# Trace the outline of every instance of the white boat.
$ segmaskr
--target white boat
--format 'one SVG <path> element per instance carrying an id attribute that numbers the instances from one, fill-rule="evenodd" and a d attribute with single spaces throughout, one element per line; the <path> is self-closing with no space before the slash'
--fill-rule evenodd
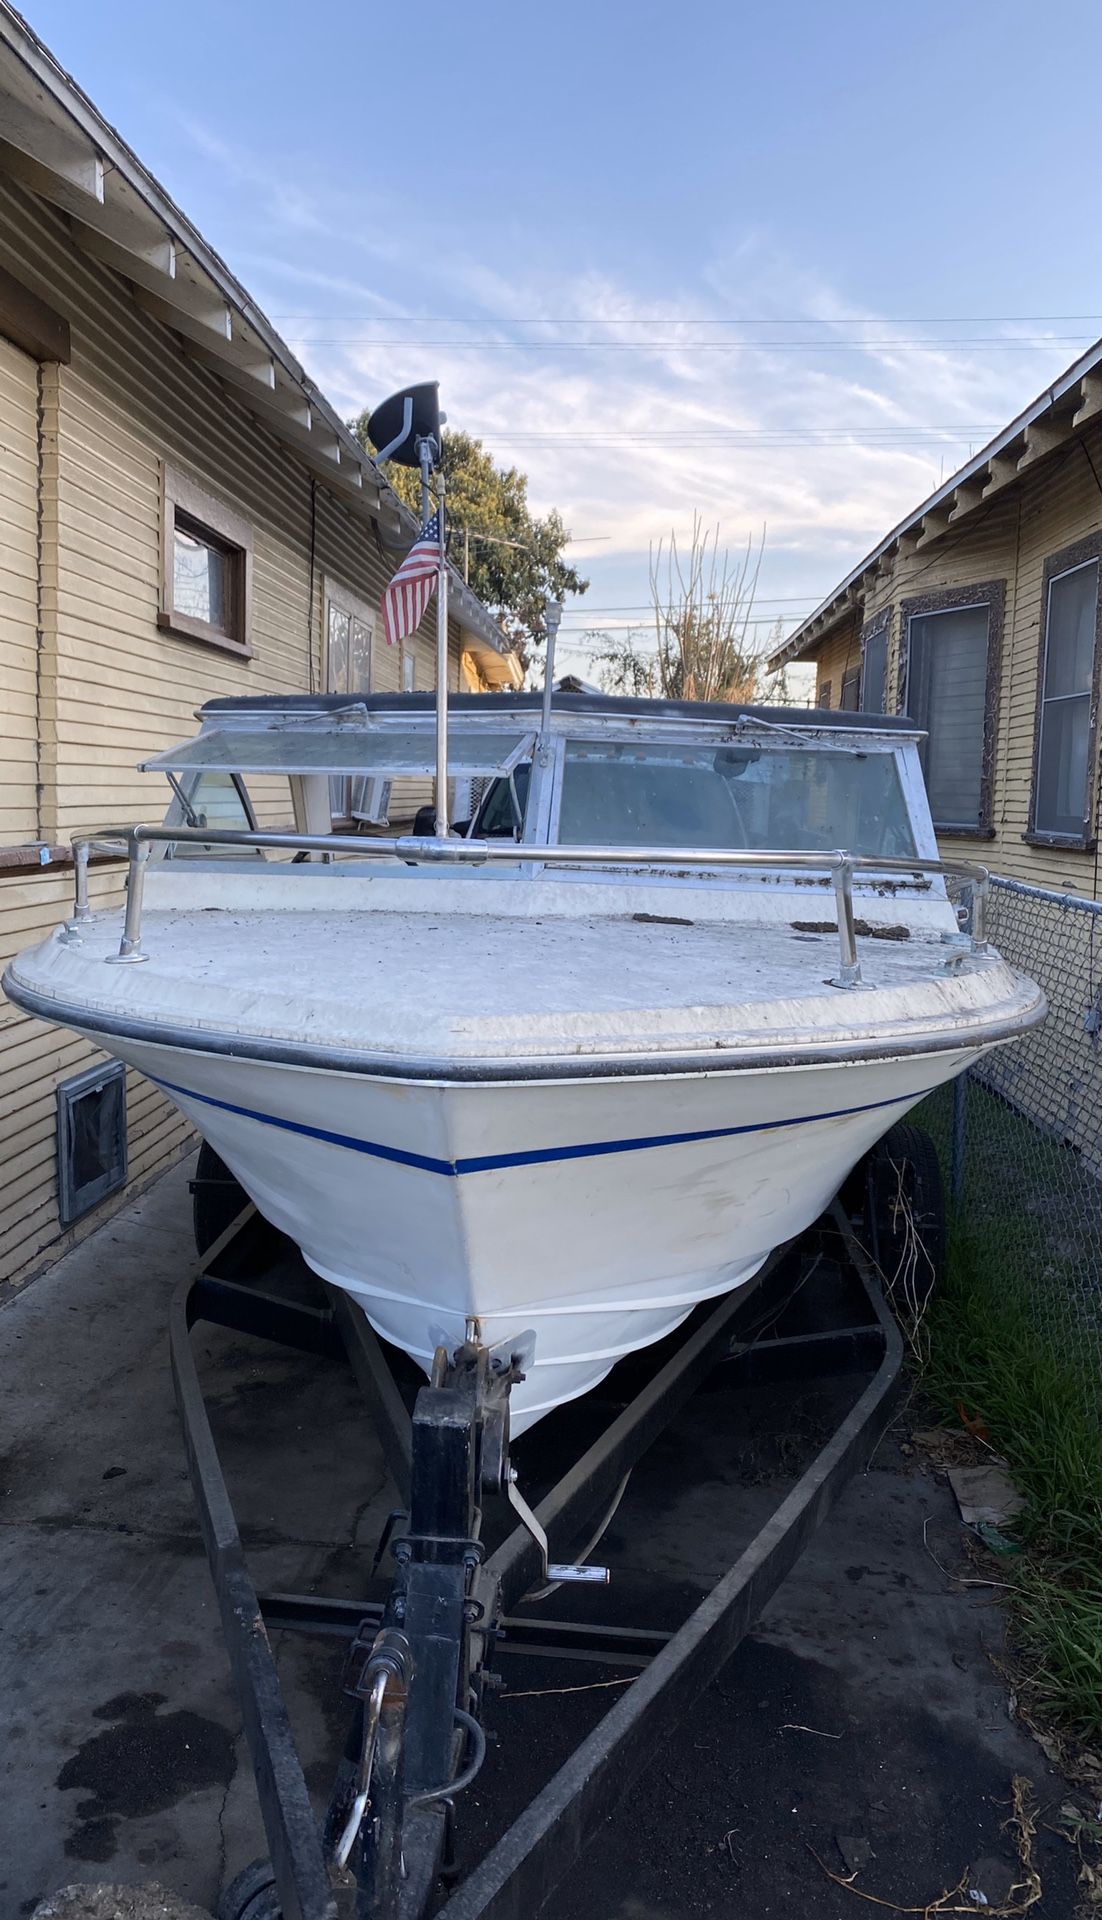
<path id="1" fill-rule="evenodd" d="M 697 1303 L 748 1281 L 773 1249 L 813 1223 L 859 1158 L 924 1095 L 1043 1016 L 1043 996 L 982 940 L 983 869 L 939 862 L 911 724 L 873 716 L 559 696 L 541 722 L 539 696 L 471 696 L 452 700 L 447 743 L 455 799 L 482 783 L 474 821 L 448 838 L 384 837 L 354 820 L 385 811 L 386 785 L 436 766 L 432 696 L 215 700 L 202 709 L 198 737 L 146 763 L 172 781 L 173 803 L 161 827 L 118 830 L 131 852 L 127 916 L 87 908 L 88 839 L 77 842 L 78 906 L 69 924 L 10 964 L 3 985 L 22 1009 L 80 1031 L 168 1091 L 267 1218 L 297 1242 L 311 1268 L 360 1303 L 376 1330 L 428 1369 L 436 1344 L 535 1335 L 534 1360 L 512 1395 L 513 1432 L 595 1385 L 621 1356 L 669 1333 Z M 961 930 L 953 880 L 972 894 L 972 931 Z"/>

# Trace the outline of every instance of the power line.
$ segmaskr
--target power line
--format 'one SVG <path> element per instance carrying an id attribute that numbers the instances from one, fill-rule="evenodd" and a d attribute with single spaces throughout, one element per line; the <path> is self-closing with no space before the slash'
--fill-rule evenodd
<path id="1" fill-rule="evenodd" d="M 451 350 L 565 352 L 638 353 L 669 351 L 728 354 L 748 350 L 783 352 L 856 351 L 874 349 L 914 352 L 939 352 L 948 348 L 987 352 L 1029 351 L 1057 344 L 1081 344 L 1092 341 L 1093 335 L 1059 336 L 1051 335 L 995 342 L 982 336 L 923 341 L 887 339 L 831 339 L 796 341 L 752 340 L 722 342 L 706 341 L 663 340 L 643 342 L 471 339 L 438 339 L 410 341 L 353 337 L 311 336 L 304 344 L 316 346 L 349 346 L 385 349 L 398 347 L 447 348 Z"/>
<path id="2" fill-rule="evenodd" d="M 560 436 L 545 436 L 523 433 L 499 433 L 492 429 L 479 429 L 474 437 L 492 441 L 499 446 L 553 447 L 561 443 L 577 446 L 617 446 L 646 445 L 668 450 L 679 448 L 769 450 L 795 447 L 831 449 L 863 448 L 867 450 L 943 450 L 988 437 L 998 429 L 985 428 L 970 434 L 966 428 L 952 435 L 863 438 L 855 434 L 826 438 L 803 434 L 711 437 L 688 432 L 659 439 L 646 432 L 607 436 L 578 433 Z"/>
<path id="3" fill-rule="evenodd" d="M 931 427 L 863 428 L 853 427 L 815 428 L 786 427 L 766 428 L 698 428 L 688 425 L 680 429 L 572 431 L 475 426 L 468 429 L 474 438 L 490 442 L 497 447 L 553 449 L 559 446 L 612 448 L 646 446 L 666 451 L 689 448 L 710 451 L 737 448 L 747 451 L 798 448 L 934 451 L 983 443 L 999 430 L 999 423 L 962 424 Z"/>
<path id="4" fill-rule="evenodd" d="M 600 635 L 637 631 L 640 622 L 615 622 L 593 628 L 579 627 L 572 628 L 560 627 L 559 638 L 570 637 L 583 637 L 593 633 Z M 785 619 L 796 621 L 802 619 L 804 615 L 795 613 L 787 615 L 752 615 L 744 620 L 740 618 L 739 624 L 773 627 Z"/>
<path id="5" fill-rule="evenodd" d="M 743 318 L 703 316 L 694 317 L 670 313 L 648 317 L 594 315 L 590 316 L 544 317 L 425 315 L 392 316 L 375 313 L 335 313 L 329 310 L 322 312 L 272 314 L 270 318 L 281 322 L 332 319 L 394 325 L 562 325 L 638 326 L 674 324 L 704 326 L 827 326 L 861 324 L 892 325 L 970 325 L 1084 323 L 1102 320 L 1102 314 L 897 316 L 850 314 L 824 318 L 810 314 L 780 318 L 764 316 Z"/>
<path id="6" fill-rule="evenodd" d="M 816 606 L 820 604 L 823 597 L 821 593 L 817 595 L 810 592 L 801 595 L 777 596 L 754 594 L 754 605 L 769 606 L 783 604 L 798 606 Z M 611 603 L 600 606 L 588 603 L 583 607 L 573 610 L 584 612 L 619 612 L 652 611 L 654 602 L 649 600 L 645 603 Z"/>
<path id="7" fill-rule="evenodd" d="M 862 434 L 876 437 L 965 435 L 997 431 L 999 423 L 949 423 L 921 426 L 901 423 L 897 426 L 833 426 L 811 427 L 782 426 L 755 428 L 728 427 L 698 428 L 687 425 L 682 428 L 645 430 L 597 429 L 592 437 L 613 439 L 645 437 L 649 439 L 679 438 L 688 431 L 698 438 L 721 437 L 737 437 L 752 438 L 794 434 L 813 436 Z M 579 435 L 569 429 L 533 429 L 519 429 L 508 437 L 575 440 Z"/>

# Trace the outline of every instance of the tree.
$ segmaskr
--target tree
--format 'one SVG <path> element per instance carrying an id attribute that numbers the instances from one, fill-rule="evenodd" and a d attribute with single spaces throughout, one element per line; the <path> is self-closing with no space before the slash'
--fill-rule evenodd
<path id="1" fill-rule="evenodd" d="M 586 592 L 589 583 L 561 557 L 571 536 L 556 510 L 541 518 L 533 514 L 527 500 L 528 477 L 515 467 L 499 468 L 481 442 L 465 432 L 448 430 L 444 435 L 442 466 L 445 480 L 449 557 L 468 577 L 473 591 L 496 615 L 527 667 L 530 643 L 544 639 L 544 602 Z M 387 477 L 406 505 L 419 514 L 421 504 L 420 475 L 416 470 L 392 464 Z M 354 434 L 370 452 L 366 412 L 351 423 Z"/>
<path id="2" fill-rule="evenodd" d="M 787 662 L 768 676 L 766 684 L 766 695 L 770 704 L 782 706 L 796 704 L 789 682 Z M 782 646 L 785 638 L 783 617 L 778 616 L 771 627 L 765 649 L 765 658 L 771 658 Z"/>
<path id="3" fill-rule="evenodd" d="M 598 632 L 589 634 L 602 685 L 610 692 L 658 695 L 672 700 L 750 702 L 757 692 L 761 653 L 754 641 L 751 623 L 756 586 L 764 548 L 764 531 L 756 548 L 750 539 L 741 558 L 733 559 L 728 549 L 719 547 L 719 527 L 708 529 L 696 515 L 687 554 L 679 549 L 675 533 L 650 550 L 650 590 L 654 622 L 653 646 L 637 628 L 621 639 L 610 639 Z"/>

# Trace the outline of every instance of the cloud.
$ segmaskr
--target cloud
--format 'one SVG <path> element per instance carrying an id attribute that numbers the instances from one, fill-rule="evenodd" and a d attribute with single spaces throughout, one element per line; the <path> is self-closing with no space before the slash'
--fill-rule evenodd
<path id="1" fill-rule="evenodd" d="M 366 404 L 409 379 L 439 376 L 452 422 L 476 432 L 499 458 L 525 466 L 537 507 L 558 506 L 576 529 L 609 533 L 614 554 L 640 554 L 665 530 L 685 531 L 698 511 L 720 520 L 735 541 L 766 521 L 771 548 L 819 543 L 859 554 L 1032 395 L 1064 349 L 987 355 L 949 347 L 915 351 L 917 331 L 876 320 L 836 322 L 810 331 L 816 349 L 795 353 L 779 330 L 748 329 L 752 345 L 715 351 L 716 332 L 700 326 L 701 301 L 683 302 L 687 317 L 649 326 L 653 310 L 624 287 L 593 284 L 491 288 L 480 271 L 483 297 L 492 299 L 496 320 L 462 330 L 433 329 L 433 344 L 383 344 L 388 330 L 358 322 L 337 337 L 332 321 L 297 327 L 293 345 L 348 405 Z M 523 331 L 524 347 L 501 320 L 550 310 L 555 320 Z"/>
<path id="2" fill-rule="evenodd" d="M 542 234 L 466 233 L 453 221 L 373 193 L 370 182 L 335 192 L 298 163 L 282 172 L 191 121 L 188 138 L 260 203 L 267 223 L 256 251 L 243 255 L 262 303 L 334 405 L 349 416 L 410 380 L 438 377 L 451 423 L 477 433 L 498 459 L 526 470 L 535 509 L 558 508 L 576 535 L 608 539 L 578 551 L 596 581 L 591 599 L 631 606 L 646 600 L 648 546 L 671 529 L 683 538 L 697 513 L 719 525 L 733 548 L 768 527 L 762 592 L 816 598 L 1068 363 L 1077 348 L 1056 340 L 1021 347 L 1023 328 L 986 326 L 986 345 L 972 344 L 979 326 L 902 323 L 863 307 L 812 264 L 794 261 L 763 231 L 720 235 L 691 282 L 663 290 L 661 298 L 590 267 L 580 272 L 562 243 Z"/>

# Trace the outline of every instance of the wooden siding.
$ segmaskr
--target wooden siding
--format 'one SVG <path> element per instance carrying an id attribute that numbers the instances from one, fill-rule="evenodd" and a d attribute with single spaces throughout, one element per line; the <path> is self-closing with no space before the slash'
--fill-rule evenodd
<path id="1" fill-rule="evenodd" d="M 827 636 L 817 657 L 817 704 L 826 704 L 835 709 L 840 706 L 842 683 L 845 673 L 860 665 L 861 656 L 858 618 L 853 614 Z"/>
<path id="2" fill-rule="evenodd" d="M 0 800 L 0 848 L 35 841 L 64 842 L 73 831 L 163 814 L 169 797 L 162 779 L 136 773 L 136 761 L 194 730 L 195 709 L 208 698 L 240 692 L 302 692 L 323 686 L 326 576 L 375 608 L 398 559 L 363 513 L 353 513 L 250 413 L 244 401 L 188 355 L 177 336 L 139 309 L 124 281 L 73 247 L 63 216 L 0 175 L 0 265 L 65 316 L 71 327 L 71 362 L 37 364 L 0 339 L 0 666 L 4 695 Z M 28 1019 L 4 1001 L 0 1005 L 0 1279 L 25 1274 L 104 1218 L 110 1202 L 63 1236 L 56 1207 L 56 1084 L 102 1056 L 76 1037 Z M 248 522 L 254 540 L 251 661 L 160 630 L 162 475 L 166 460 Z M 46 936 L 69 911 L 72 874 L 33 867 L 5 873 L 0 866 L 0 959 Z M 191 1138 L 187 1125 L 157 1090 L 133 1073 L 128 1078 L 130 1192 L 177 1156 Z M 399 686 L 400 649 L 386 647 L 376 620 L 372 677 L 379 690 Z M 435 607 L 416 638 L 419 685 L 432 686 L 435 660 Z M 117 869 L 94 874 L 95 897 L 105 902 L 121 897 Z M 286 803 L 262 792 L 261 812 L 284 823 Z M 452 622 L 452 680 L 458 684 L 461 634 Z"/>
<path id="3" fill-rule="evenodd" d="M 866 584 L 858 625 L 865 625 L 886 607 L 892 611 L 888 669 L 889 705 L 898 710 L 902 635 L 901 602 L 926 594 L 993 581 L 1005 582 L 1005 608 L 993 746 L 993 835 L 973 839 L 954 834 L 945 838 L 943 852 L 977 859 L 1007 877 L 1048 888 L 1102 898 L 1094 850 L 1035 846 L 1026 841 L 1033 767 L 1044 567 L 1050 556 L 1102 529 L 1102 425 L 1091 424 L 1026 472 L 987 506 L 981 505 L 924 547 L 891 557 Z M 814 653 L 820 683 L 832 681 L 832 704 L 837 706 L 842 668 L 848 655 L 845 627 L 828 634 Z M 1096 794 L 1101 772 L 1095 767 Z"/>
<path id="4" fill-rule="evenodd" d="M 33 839 L 38 831 L 36 794 L 37 766 L 38 487 L 38 365 L 17 348 L 0 337 L 0 686 L 3 696 L 3 739 L 0 766 L 0 845 L 11 846 Z"/>
<path id="5" fill-rule="evenodd" d="M 0 1159 L 5 1173 L 0 1188 L 0 1278 L 15 1277 L 39 1264 L 46 1252 L 57 1255 L 106 1217 L 102 1206 L 65 1233 L 59 1223 L 56 1169 L 56 1091 L 58 1084 L 105 1056 L 77 1035 L 28 1018 L 0 997 Z M 71 873 L 31 872 L 0 874 L 0 969 L 19 950 L 48 935 L 71 909 Z M 169 1100 L 139 1074 L 127 1072 L 128 1191 L 142 1184 L 186 1149 L 192 1138 L 189 1126 Z M 101 869 L 92 874 L 91 889 L 95 906 L 111 906 L 122 900 L 119 870 Z"/>

